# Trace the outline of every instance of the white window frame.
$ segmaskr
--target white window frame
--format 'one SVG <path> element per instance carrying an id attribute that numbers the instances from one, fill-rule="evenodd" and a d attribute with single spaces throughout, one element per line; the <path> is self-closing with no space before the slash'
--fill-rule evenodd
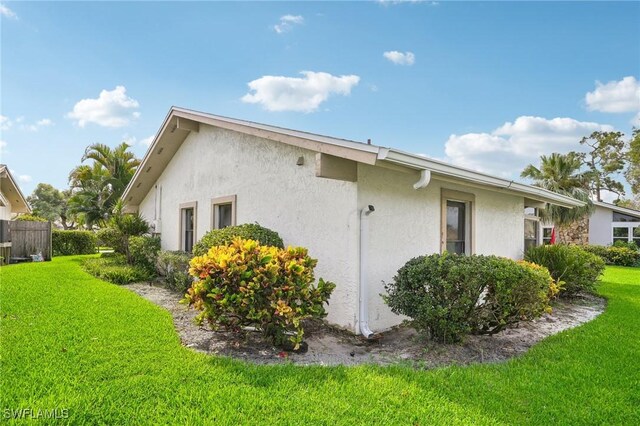
<path id="1" fill-rule="evenodd" d="M 612 222 L 611 231 L 611 245 L 615 242 L 614 238 L 620 239 L 625 237 L 614 237 L 614 228 L 628 228 L 627 242 L 631 242 L 634 241 L 634 237 L 633 232 L 634 229 L 640 227 L 640 222 Z"/>
<path id="2" fill-rule="evenodd" d="M 179 248 L 181 251 L 185 251 L 185 243 L 183 211 L 187 209 L 193 209 L 193 246 L 197 241 L 197 201 L 192 201 L 194 202 L 183 203 L 179 205 Z"/>
<path id="3" fill-rule="evenodd" d="M 219 218 L 218 207 L 221 205 L 231 205 L 231 226 L 236 226 L 237 195 L 228 195 L 230 196 L 216 197 L 211 199 L 211 229 L 219 229 L 218 226 Z"/>

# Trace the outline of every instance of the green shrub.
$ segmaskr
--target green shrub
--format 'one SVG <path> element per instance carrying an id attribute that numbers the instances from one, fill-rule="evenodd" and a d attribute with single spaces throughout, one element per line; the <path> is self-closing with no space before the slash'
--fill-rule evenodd
<path id="1" fill-rule="evenodd" d="M 115 284 L 123 285 L 135 282 L 148 281 L 152 278 L 151 274 L 144 268 L 127 264 L 126 259 L 123 255 L 117 255 L 111 254 L 108 256 L 102 256 L 99 258 L 92 258 L 83 260 L 82 265 L 83 269 L 90 274 L 96 277 Z"/>
<path id="2" fill-rule="evenodd" d="M 137 266 L 144 268 L 152 274 L 155 272 L 158 253 L 161 248 L 161 242 L 159 237 L 145 236 L 131 236 L 128 241 L 129 250 L 130 254 L 131 264 Z"/>
<path id="3" fill-rule="evenodd" d="M 634 250 L 630 248 L 622 246 L 609 246 L 609 247 L 593 245 L 580 246 L 585 250 L 602 258 L 607 265 L 628 266 L 636 266 L 640 264 L 640 251 Z"/>
<path id="4" fill-rule="evenodd" d="M 125 254 L 125 248 L 123 243 L 122 236 L 119 231 L 115 229 L 110 227 L 105 227 L 107 228 L 102 228 L 96 232 L 98 242 L 98 246 L 103 247 L 109 247 L 113 249 L 116 253 Z"/>
<path id="5" fill-rule="evenodd" d="M 638 251 L 639 249 L 638 245 L 633 241 L 621 241 L 619 240 L 614 242 L 612 246 L 614 247 L 621 248 L 627 248 L 634 251 Z"/>
<path id="6" fill-rule="evenodd" d="M 69 230 L 65 231 L 61 230 L 52 230 L 52 248 L 54 256 L 69 255 L 92 254 L 96 252 L 96 246 L 97 240 L 95 234 L 90 231 Z"/>
<path id="7" fill-rule="evenodd" d="M 156 262 L 157 272 L 163 277 L 165 282 L 169 288 L 184 293 L 192 285 L 193 280 L 189 273 L 189 263 L 192 257 L 190 254 L 182 251 L 160 251 Z"/>
<path id="8" fill-rule="evenodd" d="M 509 259 L 492 256 L 464 256 L 445 253 L 413 258 L 399 269 L 392 283 L 384 284 L 387 294 L 382 297 L 394 313 L 405 315 L 413 319 L 416 329 L 427 332 L 432 340 L 445 343 L 460 341 L 468 333 L 486 334 L 497 333 L 509 324 L 538 317 L 543 313 L 550 310 L 549 301 L 557 292 L 557 287 L 547 270 L 530 264 L 521 264 Z"/>
<path id="9" fill-rule="evenodd" d="M 20 221 L 24 221 L 43 222 L 48 222 L 48 219 L 33 215 L 29 214 L 23 214 L 18 216 L 13 220 Z"/>
<path id="10" fill-rule="evenodd" d="M 195 318 L 201 323 L 206 319 L 215 330 L 219 327 L 239 332 L 243 326 L 254 326 L 277 345 L 297 350 L 302 342 L 304 332 L 302 321 L 308 318 L 320 318 L 326 315 L 324 306 L 336 285 L 322 279 L 314 286 L 314 268 L 318 261 L 309 257 L 305 248 L 283 248 L 261 245 L 256 241 L 237 238 L 229 246 L 214 246 L 203 256 L 194 257 L 190 263 L 190 274 L 198 279 L 189 289 L 184 301 L 202 312 Z"/>
<path id="11" fill-rule="evenodd" d="M 530 248 L 525 254 L 525 260 L 546 267 L 556 281 L 563 281 L 564 285 L 560 292 L 560 296 L 573 296 L 581 292 L 593 292 L 598 279 L 604 271 L 605 265 L 604 261 L 598 256 L 585 250 L 578 246 L 572 245 L 555 244 L 553 245 L 545 245 Z"/>
<path id="12" fill-rule="evenodd" d="M 257 224 L 244 224 L 235 226 L 231 226 L 221 229 L 214 229 L 205 234 L 200 241 L 195 244 L 192 251 L 195 256 L 201 256 L 207 253 L 210 248 L 215 246 L 228 245 L 236 238 L 249 239 L 257 241 L 262 245 L 284 248 L 283 242 L 278 233 L 267 228 L 263 227 Z"/>

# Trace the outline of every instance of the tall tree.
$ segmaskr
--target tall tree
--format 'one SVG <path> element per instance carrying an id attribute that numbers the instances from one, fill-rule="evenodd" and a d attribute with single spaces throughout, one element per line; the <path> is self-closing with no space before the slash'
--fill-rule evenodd
<path id="1" fill-rule="evenodd" d="M 607 190 L 620 196 L 625 194 L 624 185 L 618 180 L 616 180 L 615 175 L 623 171 L 626 161 L 625 143 L 622 132 L 605 132 L 595 131 L 589 137 L 585 137 L 580 140 L 580 144 L 588 146 L 591 149 L 585 153 L 580 154 L 583 162 L 587 169 L 586 176 L 591 193 L 596 197 L 597 201 L 602 201 L 602 191 Z"/>
<path id="2" fill-rule="evenodd" d="M 640 198 L 640 128 L 633 128 L 631 140 L 629 142 L 629 149 L 627 155 L 628 166 L 625 172 L 625 177 L 631 188 L 632 193 L 637 197 Z"/>
<path id="3" fill-rule="evenodd" d="M 45 218 L 52 222 L 58 222 L 62 225 L 64 229 L 69 229 L 74 227 L 75 223 L 75 219 L 72 214 L 68 211 L 68 204 L 70 196 L 70 191 L 60 191 L 51 185 L 44 183 L 39 183 L 27 200 L 32 208 L 34 215 Z"/>
<path id="4" fill-rule="evenodd" d="M 521 177 L 532 179 L 534 185 L 587 202 L 585 207 L 572 209 L 551 205 L 539 212 L 543 219 L 551 221 L 560 226 L 567 225 L 583 217 L 591 211 L 593 207 L 589 199 L 588 183 L 587 178 L 581 170 L 583 162 L 581 153 L 570 152 L 566 154 L 553 153 L 549 156 L 541 155 L 539 168 L 531 164 L 522 171 Z"/>
<path id="5" fill-rule="evenodd" d="M 81 161 L 93 160 L 92 165 L 82 164 L 71 171 L 69 178 L 72 194 L 70 202 L 72 210 L 81 215 L 86 228 L 95 225 L 104 225 L 112 213 L 114 207 L 134 174 L 139 162 L 132 153 L 128 151 L 129 145 L 124 142 L 114 148 L 101 144 L 94 144 L 87 147 Z"/>

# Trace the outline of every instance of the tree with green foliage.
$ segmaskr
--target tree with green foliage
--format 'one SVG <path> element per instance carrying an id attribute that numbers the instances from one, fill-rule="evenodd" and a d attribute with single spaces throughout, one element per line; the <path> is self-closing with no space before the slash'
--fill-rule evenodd
<path id="1" fill-rule="evenodd" d="M 81 215 L 86 227 L 106 224 L 124 190 L 132 178 L 140 162 L 129 149 L 129 145 L 124 142 L 114 148 L 101 144 L 92 144 L 86 149 L 81 161 L 93 160 L 93 165 L 82 164 L 71 171 L 69 179 L 73 194 L 70 201 L 72 211 Z"/>
<path id="2" fill-rule="evenodd" d="M 591 148 L 586 152 L 579 154 L 583 164 L 588 169 L 585 173 L 590 192 L 594 195 L 597 201 L 602 201 L 602 191 L 605 190 L 612 192 L 620 196 L 625 194 L 623 183 L 616 179 L 615 175 L 623 171 L 626 163 L 626 144 L 623 138 L 625 136 L 620 132 L 605 132 L 595 131 L 591 135 L 580 140 L 580 144 Z"/>
<path id="3" fill-rule="evenodd" d="M 639 198 L 640 203 L 640 128 L 633 128 L 631 140 L 629 142 L 629 148 L 627 154 L 627 168 L 625 171 L 625 177 L 629 184 L 634 195 Z"/>
<path id="4" fill-rule="evenodd" d="M 39 183 L 27 200 L 31 207 L 35 216 L 41 217 L 53 222 L 59 222 L 65 230 L 72 229 L 75 227 L 76 218 L 69 210 L 69 199 L 71 195 L 70 190 L 61 191 L 49 184 L 43 183 Z"/>
<path id="5" fill-rule="evenodd" d="M 581 171 L 583 163 L 581 154 L 572 151 L 567 154 L 554 153 L 549 156 L 544 155 L 540 157 L 541 162 L 539 168 L 530 164 L 521 172 L 521 177 L 533 179 L 533 185 L 575 198 L 587 203 L 586 207 L 567 208 L 554 205 L 550 205 L 545 209 L 540 209 L 540 215 L 543 219 L 551 221 L 560 226 L 566 226 L 592 212 L 593 206 L 589 198 L 589 189 L 588 176 Z"/>

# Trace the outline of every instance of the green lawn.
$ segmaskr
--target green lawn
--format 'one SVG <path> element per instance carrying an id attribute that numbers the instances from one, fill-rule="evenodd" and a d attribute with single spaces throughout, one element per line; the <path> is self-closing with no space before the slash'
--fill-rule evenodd
<path id="1" fill-rule="evenodd" d="M 97 280 L 79 269 L 79 257 L 66 257 L 46 263 L 14 265 L 0 269 L 0 418 L 13 409 L 68 409 L 70 424 L 176 423 L 181 424 L 489 424 L 640 424 L 640 269 L 608 267 L 600 292 L 609 299 L 607 311 L 593 322 L 547 339 L 522 357 L 502 364 L 417 371 L 407 367 L 339 367 L 257 366 L 192 352 L 182 347 L 167 312 L 123 288 Z"/>

